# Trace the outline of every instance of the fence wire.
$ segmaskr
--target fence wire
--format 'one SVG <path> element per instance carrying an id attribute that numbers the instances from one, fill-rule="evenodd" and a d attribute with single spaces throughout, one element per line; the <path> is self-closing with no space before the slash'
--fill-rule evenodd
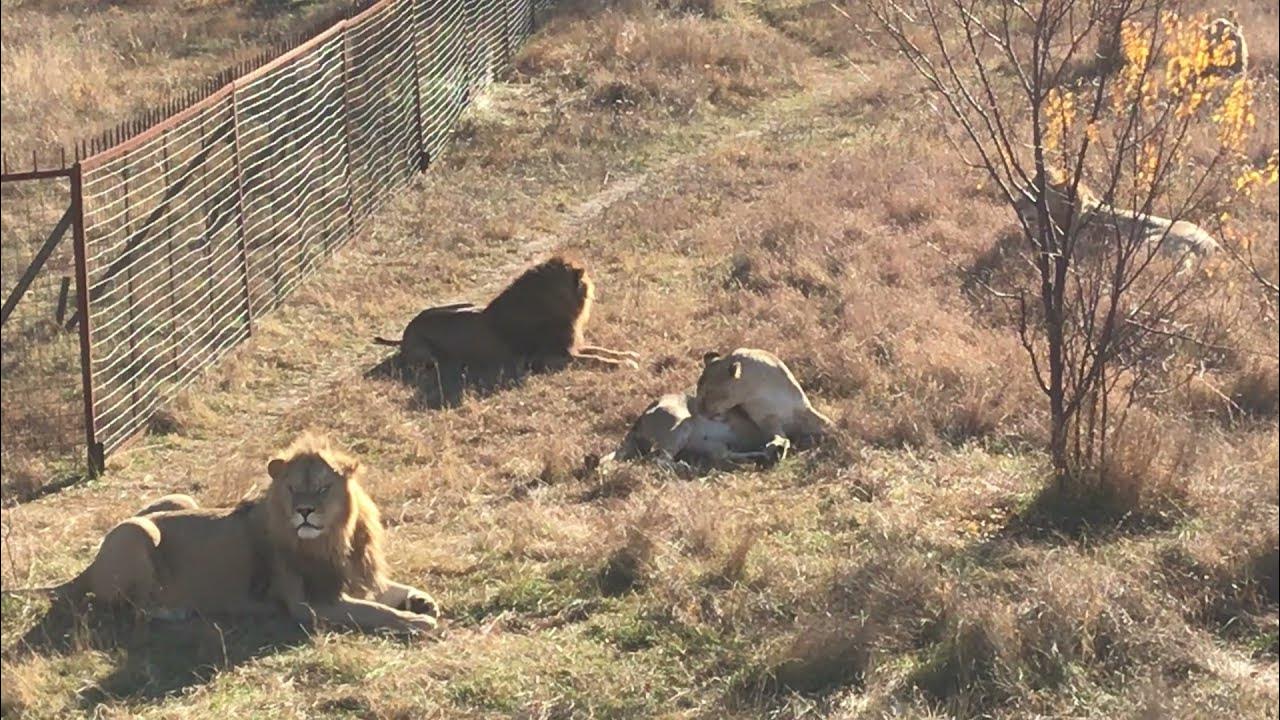
<path id="1" fill-rule="evenodd" d="M 324 258 L 353 236 L 386 199 L 441 152 L 455 123 L 476 92 L 510 67 L 513 52 L 533 30 L 535 6 L 528 0 L 383 0 L 139 135 L 81 163 L 95 433 L 106 454 L 146 427 L 157 408 L 252 332 L 254 320 L 277 307 Z"/>

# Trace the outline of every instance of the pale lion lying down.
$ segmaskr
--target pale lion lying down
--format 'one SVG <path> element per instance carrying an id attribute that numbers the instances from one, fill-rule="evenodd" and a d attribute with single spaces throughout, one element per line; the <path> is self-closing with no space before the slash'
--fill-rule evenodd
<path id="1" fill-rule="evenodd" d="M 645 409 L 633 425 L 618 449 L 602 458 L 601 462 L 630 459 L 652 455 L 666 461 L 698 460 L 718 463 L 760 462 L 771 463 L 783 459 L 794 442 L 803 443 L 816 439 L 826 432 L 831 422 L 812 407 L 800 385 L 785 364 L 772 353 L 742 347 L 723 357 L 713 352 L 706 355 L 696 395 L 681 393 L 664 395 Z"/>
<path id="2" fill-rule="evenodd" d="M 366 631 L 382 630 L 415 634 L 436 628 L 437 603 L 421 590 L 387 580 L 382 548 L 382 529 L 377 508 L 360 486 L 361 464 L 315 437 L 304 436 L 266 467 L 272 481 L 263 496 L 230 509 L 200 509 L 189 495 L 170 495 L 148 506 L 108 531 L 91 565 L 71 581 L 49 589 L 55 596 L 76 600 L 90 593 L 104 603 L 129 605 L 157 617 L 178 618 L 194 612 L 210 614 L 260 614 L 285 613 L 302 622 L 316 620 Z"/>
<path id="3" fill-rule="evenodd" d="M 764 447 L 767 439 L 755 424 L 741 412 L 734 410 L 717 419 L 697 413 L 696 396 L 685 393 L 675 393 L 663 396 L 646 408 L 632 426 L 617 450 L 601 458 L 602 463 L 653 456 L 666 462 L 694 462 L 733 463 L 749 461 L 767 461 L 771 459 Z"/>

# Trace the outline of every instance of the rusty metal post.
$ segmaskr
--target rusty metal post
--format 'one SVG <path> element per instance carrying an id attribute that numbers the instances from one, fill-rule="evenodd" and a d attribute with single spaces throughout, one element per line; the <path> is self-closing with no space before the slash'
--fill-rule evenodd
<path id="1" fill-rule="evenodd" d="M 79 316 L 79 343 L 88 474 L 92 477 L 100 475 L 105 469 L 104 447 L 97 441 L 92 360 L 91 323 L 89 308 L 89 287 L 87 265 L 87 247 L 83 201 L 81 164 L 77 162 L 73 167 L 70 176 L 70 197 L 73 221 L 73 248 L 77 297 L 77 312 Z"/>

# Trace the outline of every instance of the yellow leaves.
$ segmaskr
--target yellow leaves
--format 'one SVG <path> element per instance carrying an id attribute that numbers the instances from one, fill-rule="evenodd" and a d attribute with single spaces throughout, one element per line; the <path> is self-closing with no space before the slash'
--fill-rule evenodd
<path id="1" fill-rule="evenodd" d="M 1162 162 L 1161 152 L 1158 141 L 1148 140 L 1142 146 L 1137 158 L 1138 164 L 1135 176 L 1139 188 L 1146 188 L 1156 181 Z"/>
<path id="2" fill-rule="evenodd" d="M 1113 106 L 1116 112 L 1121 112 L 1128 106 L 1137 103 L 1146 108 L 1151 107 L 1157 99 L 1159 91 L 1158 84 L 1150 71 L 1151 54 L 1154 46 L 1154 34 L 1151 29 L 1131 20 L 1127 20 L 1121 25 L 1120 38 L 1120 47 L 1124 61 L 1112 97 Z"/>
<path id="3" fill-rule="evenodd" d="M 1068 164 L 1088 142 L 1123 156 L 1124 183 L 1132 182 L 1136 192 L 1144 193 L 1201 154 L 1213 151 L 1223 160 L 1218 178 L 1238 196 L 1248 196 L 1263 187 L 1276 184 L 1278 172 L 1276 154 L 1261 168 L 1249 158 L 1257 124 L 1254 82 L 1239 71 L 1244 64 L 1244 45 L 1238 26 L 1224 20 L 1209 22 L 1204 14 L 1186 15 L 1165 12 L 1142 23 L 1129 18 L 1120 25 L 1118 52 L 1122 61 L 1101 107 L 1094 109 L 1088 86 L 1054 88 L 1045 97 L 1041 118 L 1043 151 Z"/>
<path id="4" fill-rule="evenodd" d="M 1262 168 L 1245 167 L 1235 180 L 1234 185 L 1236 192 L 1245 197 L 1249 197 L 1259 188 L 1276 184 L 1280 173 L 1280 151 L 1275 151 Z"/>
<path id="5" fill-rule="evenodd" d="M 1247 78 L 1241 77 L 1234 81 L 1220 105 L 1211 115 L 1211 121 L 1217 126 L 1219 142 L 1224 149 L 1236 152 L 1242 152 L 1248 135 L 1256 124 L 1256 116 L 1253 111 L 1253 95 L 1252 84 Z"/>
<path id="6" fill-rule="evenodd" d="M 1223 76 L 1240 62 L 1241 47 L 1237 38 L 1218 24 L 1207 22 L 1207 15 L 1201 14 L 1184 17 L 1174 13 L 1162 13 L 1159 22 L 1159 32 L 1147 25 L 1130 20 L 1122 25 L 1120 43 L 1125 63 L 1113 88 L 1112 105 L 1117 112 L 1135 106 L 1149 110 L 1160 104 L 1170 106 L 1176 119 L 1187 120 L 1207 107 L 1215 107 L 1224 96 L 1237 104 L 1252 96 L 1251 89 L 1238 87 L 1241 81 L 1230 83 Z M 1233 123 L 1233 129 L 1239 130 L 1243 116 L 1227 114 L 1222 119 Z M 1235 142 L 1238 133 L 1227 132 L 1223 138 Z"/>
<path id="7" fill-rule="evenodd" d="M 1069 130 L 1076 117 L 1076 99 L 1073 93 L 1056 88 L 1050 91 L 1046 99 L 1045 111 L 1046 121 L 1044 145 L 1047 150 L 1052 151 L 1066 147 Z"/>
<path id="8" fill-rule="evenodd" d="M 1205 31 L 1205 16 L 1201 15 L 1184 20 L 1175 14 L 1169 13 L 1164 22 L 1167 37 L 1164 50 L 1167 57 L 1164 76 L 1169 95 L 1181 100 L 1177 107 L 1178 115 L 1185 117 L 1195 112 L 1204 101 L 1205 93 L 1221 82 L 1217 75 L 1210 72 L 1221 53 L 1223 42 L 1220 37 L 1215 43 L 1215 37 Z M 1229 57 L 1235 51 L 1228 49 L 1226 53 Z"/>

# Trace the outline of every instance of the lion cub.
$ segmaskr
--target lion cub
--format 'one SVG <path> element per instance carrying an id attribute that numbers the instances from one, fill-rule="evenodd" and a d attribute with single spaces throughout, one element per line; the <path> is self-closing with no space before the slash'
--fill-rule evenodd
<path id="1" fill-rule="evenodd" d="M 704 368 L 698 381 L 696 398 L 699 409 L 706 415 L 714 417 L 723 416 L 733 411 L 740 411 L 769 438 L 765 448 L 782 459 L 790 449 L 793 439 L 799 442 L 815 439 L 828 431 L 832 422 L 813 407 L 797 380 L 782 360 L 766 350 L 739 348 L 724 356 L 712 351 L 704 355 Z"/>

